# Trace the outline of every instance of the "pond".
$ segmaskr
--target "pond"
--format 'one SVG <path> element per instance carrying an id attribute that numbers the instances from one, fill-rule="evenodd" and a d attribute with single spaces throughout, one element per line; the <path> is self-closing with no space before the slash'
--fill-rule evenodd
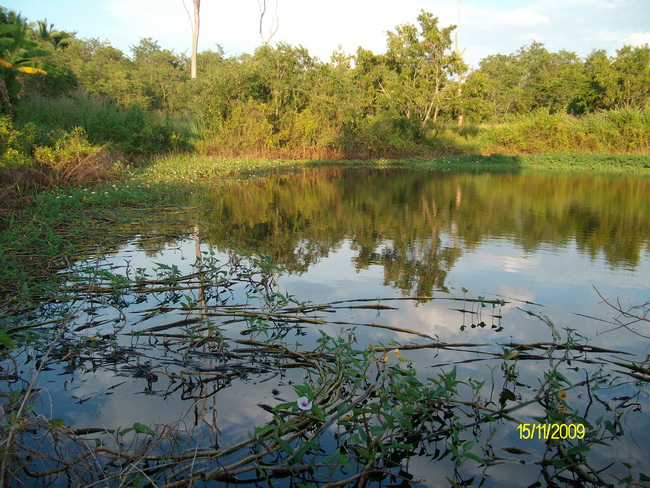
<path id="1" fill-rule="evenodd" d="M 11 437 L 16 446 L 15 459 L 5 462 L 6 476 L 34 486 L 188 486 L 232 486 L 597 486 L 647 482 L 650 474 L 649 362 L 650 179 L 551 173 L 490 173 L 324 168 L 258 178 L 223 181 L 188 204 L 183 213 L 162 209 L 135 228 L 121 229 L 126 238 L 112 249 L 95 250 L 60 272 L 68 282 L 56 298 L 20 317 L 5 318 L 8 326 L 26 333 L 14 356 L 3 355 L 1 392 L 5 418 L 16 411 L 35 368 L 41 372 L 27 398 L 32 410 Z"/>

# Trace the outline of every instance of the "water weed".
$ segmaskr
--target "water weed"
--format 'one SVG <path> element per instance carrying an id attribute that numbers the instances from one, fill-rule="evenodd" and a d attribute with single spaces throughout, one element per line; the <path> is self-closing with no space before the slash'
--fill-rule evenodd
<path id="1" fill-rule="evenodd" d="M 637 375 L 639 365 L 618 359 L 619 377 L 588 371 L 589 364 L 611 361 L 624 352 L 594 347 L 586 337 L 567 327 L 562 334 L 548 317 L 523 308 L 523 314 L 536 316 L 549 330 L 550 342 L 488 344 L 444 343 L 406 328 L 361 322 L 355 328 L 391 328 L 418 340 L 360 345 L 355 330 L 326 317 L 339 309 L 391 311 L 390 299 L 360 299 L 318 304 L 303 302 L 276 289 L 274 276 L 281 270 L 265 255 L 232 253 L 226 262 L 207 251 L 197 256 L 188 271 L 155 260 L 148 269 L 89 255 L 66 273 L 66 284 L 48 305 L 47 316 L 56 319 L 57 328 L 48 330 L 48 322 L 25 323 L 32 310 L 26 304 L 5 313 L 1 336 L 5 357 L 44 368 L 63 368 L 71 373 L 88 368 L 114 367 L 146 383 L 145 394 L 166 396 L 181 387 L 189 397 L 207 395 L 212 384 L 217 392 L 235 381 L 256 377 L 300 371 L 298 379 L 274 393 L 273 403 L 257 405 L 267 416 L 240 441 L 220 446 L 198 424 L 183 435 L 178 426 L 138 421 L 124 428 L 74 428 L 40 413 L 38 397 L 17 387 L 3 392 L 3 409 L 10 435 L 3 441 L 8 478 L 53 476 L 63 470 L 70 481 L 78 484 L 100 479 L 111 486 L 148 482 L 179 487 L 190 478 L 203 481 L 224 479 L 233 475 L 255 474 L 269 481 L 290 475 L 295 482 L 326 486 L 394 479 L 411 479 L 409 460 L 420 455 L 448 467 L 450 484 L 471 486 L 478 469 L 482 481 L 493 466 L 533 456 L 541 477 L 596 487 L 606 483 L 603 466 L 590 454 L 600 446 L 615 443 L 624 433 L 622 417 L 634 415 L 634 401 L 616 405 L 603 391 L 622 392 L 629 382 L 623 377 Z M 411 357 L 418 351 L 467 351 L 473 351 L 474 359 L 501 372 L 501 378 L 477 380 L 460 374 L 460 364 L 435 366 L 433 371 L 418 371 L 423 364 Z M 472 307 L 490 309 L 508 306 L 507 300 L 468 297 L 468 291 L 456 300 L 464 305 L 460 313 L 474 315 Z M 58 450 L 58 458 L 25 458 L 34 439 L 45 439 Z M 313 348 L 289 338 L 305 328 L 339 326 L 336 335 L 317 330 Z M 508 430 L 549 442 L 521 447 L 503 444 L 509 436 L 495 436 Z M 137 361 L 135 353 L 120 342 L 126 335 L 136 347 L 165 349 L 165 355 Z M 541 372 L 538 384 L 528 383 L 522 372 L 531 360 Z M 207 369 L 196 359 L 205 355 L 219 360 Z M 564 425 L 565 434 L 552 440 L 550 428 Z M 430 302 L 434 297 L 404 297 L 399 301 Z M 500 447 L 513 456 L 507 459 L 496 450 Z M 643 475 L 635 470 L 628 476 L 639 480 Z M 20 377 L 20 372 L 5 368 L 5 373 Z M 647 379 L 637 394 L 647 394 Z"/>

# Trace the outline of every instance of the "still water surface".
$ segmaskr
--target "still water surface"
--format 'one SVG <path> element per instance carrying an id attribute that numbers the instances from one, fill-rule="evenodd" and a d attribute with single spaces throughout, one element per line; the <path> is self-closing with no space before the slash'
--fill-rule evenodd
<path id="1" fill-rule="evenodd" d="M 622 329 L 612 321 L 619 314 L 602 302 L 600 294 L 626 309 L 650 300 L 650 181 L 646 179 L 537 173 L 487 174 L 336 168 L 224 182 L 196 201 L 184 227 L 144 229 L 97 261 L 91 257 L 84 263 L 124 275 L 176 266 L 183 275 L 196 271 L 196 256 L 225 263 L 236 250 L 267 255 L 282 269 L 268 286 L 301 302 L 321 304 L 354 299 L 379 299 L 370 303 L 391 305 L 392 309 L 337 308 L 324 314 L 325 325 L 302 324 L 282 329 L 282 342 L 305 352 L 314 349 L 321 330 L 332 336 L 353 329 L 358 349 L 384 344 L 399 348 L 423 381 L 456 368 L 458 378 L 486 381 L 480 397 L 494 407 L 531 399 L 557 361 L 548 358 L 516 362 L 516 376 L 510 376 L 502 353 L 517 344 L 566 342 L 569 327 L 583 344 L 619 350 L 627 355 L 582 352 L 571 366 L 563 363 L 560 371 L 574 385 L 604 370 L 603 388 L 596 393 L 585 386 L 562 385 L 569 405 L 593 419 L 618 413 L 624 435 L 610 441 L 613 447 L 593 446 L 588 461 L 608 484 L 628 475 L 627 462 L 636 481 L 642 471 L 649 475 L 650 429 L 647 379 L 640 394 L 629 369 L 611 366 L 617 359 L 648 368 L 650 324 L 641 322 Z M 260 358 L 265 368 L 235 361 L 227 369 L 214 350 L 184 349 L 130 333 L 164 326 L 189 317 L 185 311 L 157 309 L 155 299 L 131 296 L 114 305 L 100 299 L 77 314 L 78 336 L 90 338 L 120 327 L 113 353 L 128 349 L 128 359 L 107 361 L 108 352 L 67 364 L 63 357 L 40 377 L 41 399 L 55 417 L 76 428 L 171 424 L 193 435 L 199 445 L 218 443 L 223 446 L 246 440 L 253 427 L 267 423 L 272 415 L 263 407 L 297 399 L 293 386 L 311 377 L 299 369 L 287 369 Z M 543 457 L 547 446 L 542 439 L 520 440 L 516 423 L 503 423 L 493 433 L 489 425 L 471 429 L 463 436 L 477 441 L 476 454 L 494 459 L 486 470 L 470 459 L 455 472 L 451 456 L 443 456 L 445 441 L 429 444 L 400 467 L 419 486 L 451 486 L 445 477 L 488 486 L 546 486 L 549 477 L 563 487 L 571 476 L 534 463 Z M 215 368 L 221 363 L 231 376 L 228 381 L 215 381 L 193 390 L 156 371 L 174 372 Z M 229 338 L 265 338 L 255 323 L 211 316 L 207 319 Z M 242 284 L 229 288 L 227 303 L 260 303 L 245 296 L 251 291 Z M 516 411 L 517 419 L 531 423 L 545 411 L 535 402 Z M 227 299 L 223 296 L 201 297 L 196 289 L 182 299 L 209 305 Z M 336 444 L 331 428 L 320 442 L 326 451 Z M 468 300 L 480 298 L 507 302 L 488 306 Z M 437 342 L 467 346 L 412 348 Z M 431 297 L 426 299 L 379 301 L 408 297 Z"/>

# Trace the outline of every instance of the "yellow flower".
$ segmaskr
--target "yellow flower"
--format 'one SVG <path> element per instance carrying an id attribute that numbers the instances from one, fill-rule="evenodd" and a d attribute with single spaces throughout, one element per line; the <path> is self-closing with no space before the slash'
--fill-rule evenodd
<path id="1" fill-rule="evenodd" d="M 395 354 L 398 359 L 401 360 L 402 358 L 402 356 L 399 350 L 397 349 L 395 349 L 390 351 L 379 359 L 381 360 L 379 361 L 386 363 L 388 362 L 388 354 L 391 353 Z"/>
<path id="2" fill-rule="evenodd" d="M 566 391 L 560 390 L 557 395 L 560 400 L 565 400 L 567 396 L 567 395 Z"/>

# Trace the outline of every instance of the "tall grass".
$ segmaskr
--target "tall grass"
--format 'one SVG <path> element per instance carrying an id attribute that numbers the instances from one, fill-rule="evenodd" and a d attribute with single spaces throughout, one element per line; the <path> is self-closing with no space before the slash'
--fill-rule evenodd
<path id="1" fill-rule="evenodd" d="M 478 144 L 484 153 L 525 154 L 548 152 L 585 152 L 647 154 L 650 150 L 650 106 L 642 111 L 627 109 L 599 113 L 576 117 L 560 113 L 551 114 L 545 110 L 537 110 L 525 115 L 514 117 L 503 124 L 482 126 Z"/>
<path id="2" fill-rule="evenodd" d="M 53 137 L 59 137 L 62 131 L 71 131 L 76 127 L 82 127 L 92 144 L 111 144 L 111 148 L 133 157 L 148 157 L 159 153 L 191 148 L 190 140 L 191 136 L 187 125 L 181 128 L 181 124 L 153 113 L 146 113 L 136 106 L 126 109 L 105 98 L 79 91 L 69 96 L 50 98 L 31 93 L 17 106 L 16 127 L 23 127 L 31 122 L 38 128 L 37 141 L 40 145 L 50 145 Z"/>

